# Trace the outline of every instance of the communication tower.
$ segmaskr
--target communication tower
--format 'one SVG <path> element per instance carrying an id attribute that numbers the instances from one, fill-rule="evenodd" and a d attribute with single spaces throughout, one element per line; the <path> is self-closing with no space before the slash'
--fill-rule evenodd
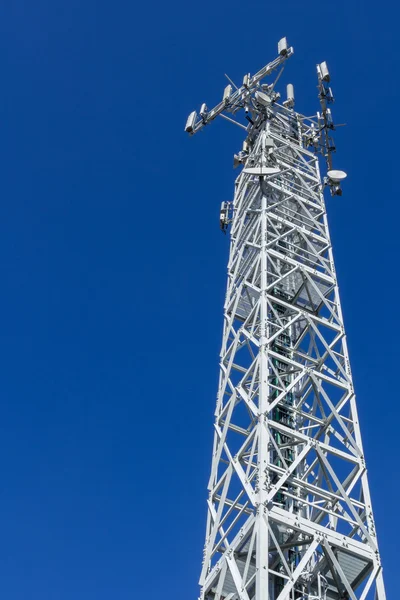
<path id="1" fill-rule="evenodd" d="M 335 128 L 330 108 L 333 99 L 327 63 L 317 65 L 318 85 L 321 110 L 311 118 L 294 111 L 294 86 L 287 85 L 287 98 L 282 102 L 274 86 L 293 51 L 284 38 L 278 44 L 278 57 L 254 75 L 246 74 L 239 88 L 231 82 L 224 90 L 222 101 L 211 111 L 203 104 L 198 115 L 191 112 L 185 129 L 190 135 L 198 132 L 220 115 L 246 130 L 243 147 L 234 157 L 234 166 L 243 165 L 236 182 L 233 202 L 221 205 L 220 224 L 223 231 L 230 227 L 230 249 L 214 438 L 203 565 L 200 580 L 200 600 L 386 600 L 385 592 L 341 307 L 324 200 L 325 187 L 333 196 L 342 194 L 341 183 L 347 174 L 332 168 L 332 154 L 335 149 L 331 134 Z M 326 176 L 320 176 L 319 155 L 326 157 Z M 239 111 L 245 111 L 246 126 L 233 118 Z M 260 83 L 278 68 L 277 78 L 271 83 Z"/>

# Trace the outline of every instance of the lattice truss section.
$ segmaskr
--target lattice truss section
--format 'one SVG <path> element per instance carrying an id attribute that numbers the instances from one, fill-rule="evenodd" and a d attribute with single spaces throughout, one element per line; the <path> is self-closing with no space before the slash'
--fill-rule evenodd
<path id="1" fill-rule="evenodd" d="M 261 178 L 244 170 L 236 180 L 224 323 L 211 476 L 209 482 L 207 530 L 201 579 L 201 600 L 266 600 L 385 599 L 381 568 L 342 315 L 317 158 L 302 145 L 311 128 L 300 114 L 276 104 L 271 118 L 261 122 L 245 166 L 270 165 L 272 174 Z"/>

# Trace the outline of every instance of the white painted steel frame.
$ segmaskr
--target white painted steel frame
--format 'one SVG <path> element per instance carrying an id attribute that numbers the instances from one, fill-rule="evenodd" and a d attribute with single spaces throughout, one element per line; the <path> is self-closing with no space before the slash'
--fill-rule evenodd
<path id="1" fill-rule="evenodd" d="M 215 433 L 209 489 L 207 527 L 203 566 L 200 579 L 200 600 L 321 600 L 325 599 L 386 600 L 341 307 L 317 156 L 305 146 L 318 123 L 276 103 L 260 114 L 248 137 L 250 150 L 244 167 L 272 166 L 279 172 L 260 178 L 243 170 L 236 180 L 232 220 L 219 385 L 215 419 Z"/>

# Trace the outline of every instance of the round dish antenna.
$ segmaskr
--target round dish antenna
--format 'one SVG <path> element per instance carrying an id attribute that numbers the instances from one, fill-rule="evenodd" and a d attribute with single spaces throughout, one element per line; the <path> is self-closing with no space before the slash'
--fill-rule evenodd
<path id="1" fill-rule="evenodd" d="M 272 167 L 270 167 L 259 165 L 260 166 L 246 168 L 244 169 L 244 173 L 262 176 L 274 175 L 280 173 L 280 169 Z"/>
<path id="2" fill-rule="evenodd" d="M 263 106 L 268 107 L 270 106 L 272 101 L 270 96 L 263 92 L 259 91 L 258 90 L 255 94 L 255 99 L 256 97 L 257 102 Z"/>
<path id="3" fill-rule="evenodd" d="M 330 180 L 335 183 L 339 183 L 344 180 L 347 176 L 346 172 L 339 170 L 331 170 L 327 172 L 327 175 Z"/>

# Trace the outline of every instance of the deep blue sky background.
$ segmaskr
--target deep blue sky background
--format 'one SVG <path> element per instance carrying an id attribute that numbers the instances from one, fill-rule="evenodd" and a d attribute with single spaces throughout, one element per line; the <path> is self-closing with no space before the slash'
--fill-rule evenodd
<path id="1" fill-rule="evenodd" d="M 394 183 L 399 171 L 396 109 L 399 97 L 398 7 L 392 2 L 350 1 L 195 3 L 74 0 L 3 1 L 0 11 L 0 593 L 6 600 L 121 600 L 196 599 L 205 523 L 206 489 L 210 458 L 228 243 L 217 227 L 220 202 L 233 196 L 232 154 L 241 146 L 242 132 L 222 120 L 191 140 L 182 132 L 188 113 L 202 103 L 216 104 L 226 83 L 224 72 L 239 81 L 246 71 L 255 72 L 276 55 L 276 41 L 286 34 L 296 53 L 287 66 L 285 80 L 295 83 L 297 110 L 311 115 L 317 108 L 315 63 L 328 60 L 337 101 L 334 110 L 335 120 L 349 125 L 337 131 L 335 166 L 349 172 L 342 198 L 328 199 L 331 228 L 389 599 L 396 598 L 399 479 L 397 470 L 399 406 L 398 393 L 398 278 L 399 200 Z"/>

